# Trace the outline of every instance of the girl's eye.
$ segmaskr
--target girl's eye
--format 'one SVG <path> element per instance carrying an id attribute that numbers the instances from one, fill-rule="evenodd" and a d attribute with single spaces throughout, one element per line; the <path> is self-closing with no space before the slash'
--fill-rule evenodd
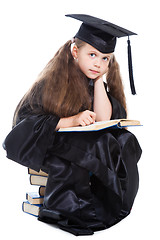
<path id="1" fill-rule="evenodd" d="M 106 57 L 104 57 L 103 60 L 106 61 L 109 59 Z"/>
<path id="2" fill-rule="evenodd" d="M 90 55 L 93 59 L 96 55 L 94 53 L 91 53 Z"/>

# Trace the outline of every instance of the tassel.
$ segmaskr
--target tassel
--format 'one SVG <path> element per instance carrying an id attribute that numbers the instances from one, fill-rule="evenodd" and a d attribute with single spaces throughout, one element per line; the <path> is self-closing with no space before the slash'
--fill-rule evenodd
<path id="1" fill-rule="evenodd" d="M 129 73 L 130 85 L 132 94 L 135 95 L 136 93 L 134 82 L 133 75 L 132 60 L 131 47 L 129 37 L 128 35 L 128 41 L 127 39 L 128 45 L 128 65 Z"/>

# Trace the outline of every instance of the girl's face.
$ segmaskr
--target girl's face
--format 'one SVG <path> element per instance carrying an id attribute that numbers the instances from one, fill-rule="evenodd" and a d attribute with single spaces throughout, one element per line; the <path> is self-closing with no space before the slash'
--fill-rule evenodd
<path id="1" fill-rule="evenodd" d="M 79 48 L 78 49 L 76 45 L 73 47 L 72 54 L 75 59 L 76 59 L 79 66 L 81 70 L 87 77 L 91 79 L 95 79 L 100 77 L 104 75 L 107 72 L 110 59 L 111 59 L 112 53 L 110 54 L 104 54 L 99 51 L 90 45 L 86 43 L 85 45 Z"/>

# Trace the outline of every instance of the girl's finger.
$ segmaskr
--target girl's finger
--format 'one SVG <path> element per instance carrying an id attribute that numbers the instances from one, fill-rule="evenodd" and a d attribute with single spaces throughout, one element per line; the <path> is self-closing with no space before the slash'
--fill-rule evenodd
<path id="1" fill-rule="evenodd" d="M 94 123 L 94 119 L 93 118 L 89 116 L 88 119 L 91 125 L 91 123 Z"/>
<path id="2" fill-rule="evenodd" d="M 96 117 L 96 113 L 92 112 L 90 112 L 90 116 L 95 122 Z"/>
<path id="3" fill-rule="evenodd" d="M 86 118 L 84 121 L 86 125 L 90 125 L 90 123 L 91 123 L 89 119 Z"/>
<path id="4" fill-rule="evenodd" d="M 82 120 L 80 123 L 81 126 L 86 126 L 86 123 Z"/>

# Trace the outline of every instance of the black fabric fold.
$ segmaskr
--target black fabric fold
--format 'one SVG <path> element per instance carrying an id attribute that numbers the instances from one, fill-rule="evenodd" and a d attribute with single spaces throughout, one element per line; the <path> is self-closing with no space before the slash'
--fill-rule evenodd
<path id="1" fill-rule="evenodd" d="M 28 117 L 24 119 L 16 125 L 8 135 L 5 140 L 3 144 L 3 146 L 7 153 L 7 158 L 8 158 L 20 164 L 38 171 L 40 170 L 43 164 L 47 150 L 52 144 L 54 139 L 54 134 L 55 128 L 59 120 L 60 119 L 56 117 L 51 115 L 34 115 Z"/>

